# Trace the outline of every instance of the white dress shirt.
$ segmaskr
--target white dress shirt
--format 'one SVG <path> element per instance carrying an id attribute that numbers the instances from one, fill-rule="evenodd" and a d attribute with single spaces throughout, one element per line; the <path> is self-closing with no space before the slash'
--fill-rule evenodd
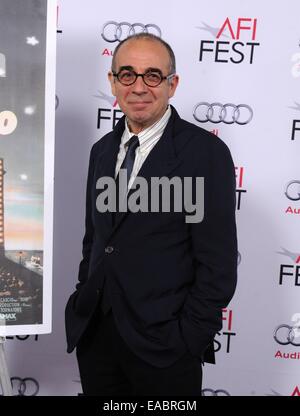
<path id="1" fill-rule="evenodd" d="M 128 189 L 130 189 L 141 167 L 149 154 L 162 135 L 166 126 L 171 115 L 171 110 L 169 105 L 162 118 L 155 123 L 149 127 L 142 131 L 137 135 L 139 140 L 139 147 L 137 147 L 135 155 L 135 160 L 134 164 L 128 185 Z M 135 135 L 134 133 L 130 132 L 126 118 L 125 123 L 125 128 L 122 136 L 118 154 L 115 172 L 115 178 L 118 173 L 126 154 L 127 148 L 127 144 L 131 137 Z"/>

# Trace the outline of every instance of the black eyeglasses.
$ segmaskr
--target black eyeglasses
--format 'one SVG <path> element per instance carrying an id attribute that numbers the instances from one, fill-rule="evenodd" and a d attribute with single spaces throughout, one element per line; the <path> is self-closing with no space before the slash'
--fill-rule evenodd
<path id="1" fill-rule="evenodd" d="M 146 85 L 151 87 L 155 87 L 161 84 L 163 80 L 168 80 L 172 78 L 175 74 L 171 74 L 167 76 L 163 76 L 161 72 L 157 70 L 157 71 L 150 70 L 146 72 L 143 74 L 139 74 L 132 70 L 128 69 L 121 69 L 118 73 L 112 72 L 114 77 L 116 77 L 121 84 L 127 86 L 134 84 L 137 79 L 137 77 L 141 76 L 143 80 L 143 81 Z"/>

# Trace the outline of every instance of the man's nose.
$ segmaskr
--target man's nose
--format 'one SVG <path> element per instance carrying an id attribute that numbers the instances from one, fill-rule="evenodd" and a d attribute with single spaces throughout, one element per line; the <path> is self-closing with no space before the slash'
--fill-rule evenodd
<path id="1" fill-rule="evenodd" d="M 137 94 L 142 94 L 147 92 L 147 86 L 144 82 L 142 78 L 142 76 L 138 76 L 134 84 L 133 85 L 133 89 L 132 91 Z"/>

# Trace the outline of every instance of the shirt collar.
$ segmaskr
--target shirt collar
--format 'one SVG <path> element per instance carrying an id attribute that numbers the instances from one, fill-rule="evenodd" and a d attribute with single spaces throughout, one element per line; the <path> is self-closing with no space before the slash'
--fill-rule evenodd
<path id="1" fill-rule="evenodd" d="M 143 130 L 137 135 L 139 139 L 140 147 L 143 147 L 144 144 L 153 138 L 153 137 L 163 133 L 163 131 L 165 128 L 171 115 L 171 109 L 169 104 L 167 108 L 167 109 L 162 117 L 152 125 L 147 128 Z M 128 141 L 129 141 L 131 137 L 135 135 L 134 133 L 130 132 L 127 120 L 127 116 L 125 122 L 125 129 L 121 139 L 121 145 L 125 146 Z"/>

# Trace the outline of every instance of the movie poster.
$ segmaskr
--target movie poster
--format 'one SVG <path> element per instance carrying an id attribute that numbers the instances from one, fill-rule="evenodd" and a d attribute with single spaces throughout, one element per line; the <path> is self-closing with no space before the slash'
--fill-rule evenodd
<path id="1" fill-rule="evenodd" d="M 0 7 L 0 335 L 13 335 L 47 333 L 51 331 L 52 253 L 53 200 L 54 140 L 55 86 L 56 2 L 52 0 L 0 0 Z"/>

